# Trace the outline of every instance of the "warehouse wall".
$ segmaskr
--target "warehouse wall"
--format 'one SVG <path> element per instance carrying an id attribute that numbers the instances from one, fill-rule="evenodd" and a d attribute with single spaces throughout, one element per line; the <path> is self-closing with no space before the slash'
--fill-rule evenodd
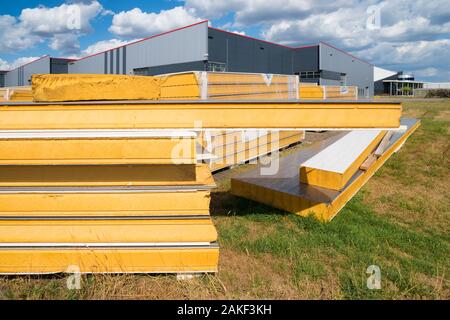
<path id="1" fill-rule="evenodd" d="M 45 56 L 30 63 L 20 67 L 8 72 L 5 76 L 5 86 L 11 87 L 18 86 L 24 86 L 31 85 L 31 76 L 34 74 L 46 74 L 50 73 L 50 56 Z"/>
<path id="2" fill-rule="evenodd" d="M 293 53 L 294 57 L 293 62 L 293 69 L 294 73 L 298 73 L 302 71 L 319 71 L 319 46 L 313 46 L 311 47 L 307 47 L 303 48 L 293 49 Z"/>
<path id="3" fill-rule="evenodd" d="M 68 64 L 70 60 L 66 59 L 56 58 L 51 58 L 50 63 L 50 73 L 55 74 L 67 74 L 68 72 Z"/>
<path id="4" fill-rule="evenodd" d="M 152 67 L 140 68 L 135 69 L 135 75 L 143 75 L 147 76 L 163 74 L 180 72 L 187 71 L 205 71 L 205 61 L 194 61 L 196 62 L 191 62 L 172 64 L 157 66 Z"/>
<path id="5" fill-rule="evenodd" d="M 142 40 L 122 47 L 84 58 L 74 62 L 69 65 L 69 73 L 123 74 L 133 74 L 134 69 L 202 61 L 206 59 L 208 50 L 207 45 L 207 21 Z"/>
<path id="6" fill-rule="evenodd" d="M 0 87 L 4 87 L 5 85 L 5 73 L 7 72 L 0 72 Z"/>
<path id="7" fill-rule="evenodd" d="M 365 89 L 369 97 L 373 96 L 374 92 L 373 71 L 373 65 L 358 59 L 342 51 L 324 43 L 319 44 L 320 57 L 319 64 L 322 74 L 326 74 L 326 70 L 332 73 L 346 73 L 347 86 L 358 86 L 359 89 Z M 334 79 L 327 79 L 322 76 L 320 84 L 325 85 L 339 85 L 340 81 Z M 361 91 L 358 96 L 363 97 Z"/>
<path id="8" fill-rule="evenodd" d="M 292 49 L 293 57 L 293 73 L 301 76 L 301 72 L 319 72 L 319 46 L 304 47 Z M 304 82 L 317 83 L 317 85 L 320 81 L 320 77 L 306 78 L 300 77 L 300 82 Z"/>
<path id="9" fill-rule="evenodd" d="M 101 53 L 81 59 L 74 62 L 69 63 L 68 69 L 70 74 L 88 74 L 86 73 L 95 74 L 102 74 L 106 73 L 105 70 L 105 57 L 106 53 Z"/>
<path id="10" fill-rule="evenodd" d="M 209 62 L 226 63 L 226 71 L 231 72 L 271 73 L 280 74 L 293 74 L 292 65 L 292 53 L 290 48 L 265 42 L 260 40 L 249 38 L 215 29 L 208 28 L 208 58 Z"/>

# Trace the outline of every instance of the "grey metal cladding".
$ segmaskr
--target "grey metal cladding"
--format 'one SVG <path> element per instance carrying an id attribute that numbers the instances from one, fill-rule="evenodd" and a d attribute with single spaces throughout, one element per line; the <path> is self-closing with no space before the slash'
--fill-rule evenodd
<path id="1" fill-rule="evenodd" d="M 126 55 L 127 51 L 127 46 L 123 46 L 125 47 L 122 47 L 122 74 L 126 74 L 127 73 L 126 69 L 127 63 L 126 65 L 127 53 Z"/>
<path id="2" fill-rule="evenodd" d="M 319 45 L 316 46 L 293 49 L 293 69 L 294 73 L 305 71 L 319 71 Z"/>
<path id="3" fill-rule="evenodd" d="M 132 73 L 133 69 L 138 68 L 155 66 L 203 60 L 207 59 L 207 31 L 208 27 L 206 22 L 171 32 L 132 44 L 128 45 L 126 50 L 126 74 Z"/>
<path id="4" fill-rule="evenodd" d="M 120 74 L 120 49 L 119 47 L 116 51 L 116 74 Z"/>
<path id="5" fill-rule="evenodd" d="M 139 68 L 203 60 L 207 58 L 207 22 L 206 22 L 166 33 L 162 35 L 147 39 L 122 47 L 122 74 L 132 74 L 134 68 Z M 69 73 L 86 73 L 103 74 L 120 73 L 120 61 L 119 54 L 120 48 L 110 50 L 103 54 L 99 54 L 87 57 L 70 64 L 69 69 Z M 118 58 L 114 59 L 114 50 L 117 57 Z M 107 60 L 105 63 L 105 55 Z"/>
<path id="6" fill-rule="evenodd" d="M 105 74 L 109 73 L 107 72 L 108 68 L 108 63 L 107 65 L 108 61 L 107 63 L 108 59 L 108 52 L 105 52 L 104 55 L 104 74 Z"/>
<path id="7" fill-rule="evenodd" d="M 47 56 L 23 66 L 23 71 L 22 78 L 23 84 L 21 85 L 31 85 L 31 76 L 34 74 L 49 74 L 50 72 L 50 64 L 51 58 Z"/>
<path id="8" fill-rule="evenodd" d="M 5 79 L 4 79 L 6 88 L 7 87 L 16 86 L 18 85 L 18 69 L 17 69 L 10 71 L 5 74 Z"/>
<path id="9" fill-rule="evenodd" d="M 6 73 L 5 76 L 5 86 L 16 86 L 31 85 L 31 76 L 34 74 L 46 74 L 50 73 L 50 57 L 46 56 L 20 67 Z"/>
<path id="10" fill-rule="evenodd" d="M 290 48 L 270 43 L 263 41 L 221 31 L 209 28 L 208 33 L 208 48 L 209 52 L 208 60 L 211 62 L 227 63 L 227 71 L 232 72 L 248 72 L 265 73 L 288 74 L 292 74 L 292 52 Z"/>
<path id="11" fill-rule="evenodd" d="M 69 64 L 69 73 L 74 74 L 84 74 L 88 73 L 93 74 L 105 74 L 104 53 L 100 53 L 95 55 L 80 59 Z"/>
<path id="12" fill-rule="evenodd" d="M 347 85 L 355 85 L 361 88 L 368 88 L 370 96 L 373 96 L 374 91 L 373 72 L 373 65 L 370 64 L 348 54 L 342 51 L 324 43 L 320 43 L 320 69 L 323 70 L 345 73 L 347 78 Z M 336 84 L 324 80 L 320 84 Z"/>
<path id="13" fill-rule="evenodd" d="M 114 50 L 110 50 L 109 53 L 109 61 L 110 65 L 109 74 L 114 74 Z"/>

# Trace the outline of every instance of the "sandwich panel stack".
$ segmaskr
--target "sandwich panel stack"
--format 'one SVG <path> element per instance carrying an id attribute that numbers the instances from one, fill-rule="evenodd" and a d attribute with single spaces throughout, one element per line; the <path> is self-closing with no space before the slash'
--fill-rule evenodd
<path id="1" fill-rule="evenodd" d="M 374 130 L 371 134 L 365 134 L 361 131 L 342 132 L 333 137 L 304 149 L 299 150 L 280 159 L 278 171 L 272 175 L 263 175 L 259 166 L 231 179 L 231 192 L 236 195 L 259 202 L 303 216 L 312 216 L 322 221 L 330 221 L 387 160 L 394 153 L 404 144 L 406 140 L 419 126 L 420 122 L 415 119 L 401 119 L 401 128 L 387 132 Z M 341 154 L 345 152 L 354 147 L 356 151 L 346 155 Z M 367 159 L 375 158 L 370 164 L 365 164 Z M 342 155 L 346 159 L 341 159 Z"/>
<path id="2" fill-rule="evenodd" d="M 208 130 L 201 136 L 200 143 L 203 148 L 203 154 L 209 154 L 210 158 L 205 161 L 213 172 L 227 167 L 246 162 L 279 150 L 294 144 L 301 142 L 304 138 L 304 131 L 293 130 L 283 131 L 261 130 L 231 130 L 227 131 L 221 130 Z"/>
<path id="3" fill-rule="evenodd" d="M 156 76 L 161 82 L 161 100 L 199 99 L 220 100 L 247 100 L 270 99 L 298 99 L 298 76 L 292 75 L 263 74 L 257 73 L 242 73 L 220 72 L 194 71 L 190 72 L 168 74 Z"/>
<path id="4" fill-rule="evenodd" d="M 8 87 L 0 88 L 0 102 L 3 101 L 32 101 L 33 99 L 31 87 L 25 86 L 21 86 L 23 87 Z"/>
<path id="5" fill-rule="evenodd" d="M 333 100 L 358 100 L 358 86 L 336 86 L 322 85 L 320 86 L 314 83 L 299 83 L 299 99 L 316 100 L 330 99 Z"/>
<path id="6" fill-rule="evenodd" d="M 209 215 L 210 189 L 215 186 L 209 168 L 204 164 L 196 164 L 196 134 L 189 131 L 128 130 L 93 130 L 89 131 L 51 130 L 38 131 L 28 130 L 2 131 L 0 137 L 0 274 L 25 274 L 73 271 L 89 273 L 100 272 L 143 272 L 147 273 L 176 272 L 217 272 L 218 257 L 217 234 Z"/>
<path id="7" fill-rule="evenodd" d="M 327 99 L 342 99 L 346 100 L 353 99 L 358 99 L 358 87 L 354 86 L 323 86 L 324 94 L 324 98 Z"/>
<path id="8" fill-rule="evenodd" d="M 161 81 L 161 100 L 203 99 L 218 100 L 298 99 L 298 76 L 267 74 L 245 73 L 209 72 L 184 72 L 157 76 Z M 208 130 L 199 136 L 199 144 L 203 149 L 202 153 L 212 155 L 205 162 L 209 164 L 212 171 L 218 170 L 251 160 L 302 141 L 304 137 L 304 131 L 297 130 L 285 131 L 261 131 L 217 130 Z"/>

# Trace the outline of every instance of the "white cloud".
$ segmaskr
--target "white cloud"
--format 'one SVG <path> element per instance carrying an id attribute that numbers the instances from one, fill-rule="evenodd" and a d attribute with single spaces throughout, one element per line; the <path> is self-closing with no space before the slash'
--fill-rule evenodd
<path id="1" fill-rule="evenodd" d="M 386 65 L 414 65 L 415 67 L 424 68 L 431 64 L 449 70 L 450 68 L 450 60 L 449 56 L 450 48 L 450 39 L 440 39 L 442 40 L 422 41 L 416 41 L 397 43 L 382 42 L 366 49 L 360 51 L 358 55 L 366 57 L 377 64 Z"/>
<path id="2" fill-rule="evenodd" d="M 19 58 L 10 63 L 2 59 L 0 59 L 0 70 L 11 70 L 16 68 L 20 66 L 28 63 L 37 59 L 39 59 L 39 57 L 22 57 L 20 58 Z"/>
<path id="3" fill-rule="evenodd" d="M 74 32 L 86 33 L 91 31 L 90 20 L 102 12 L 102 7 L 100 3 L 96 1 L 94 1 L 88 4 L 84 3 L 64 4 L 57 7 L 48 8 L 44 7 L 31 8 L 23 9 L 19 18 L 21 21 L 23 26 L 34 33 L 47 36 L 57 34 Z"/>
<path id="4" fill-rule="evenodd" d="M 64 54 L 75 52 L 79 47 L 78 38 L 84 34 L 91 32 L 92 28 L 89 22 L 102 12 L 106 12 L 98 1 L 75 1 L 71 3 L 49 8 L 44 6 L 23 9 L 18 18 L 8 15 L 0 15 L 0 52 L 15 52 L 27 49 L 32 47 L 39 43 L 49 40 L 49 48 L 60 51 Z"/>
<path id="5" fill-rule="evenodd" d="M 431 67 L 427 67 L 429 68 L 420 69 L 415 71 L 414 73 L 416 77 L 433 77 L 437 75 L 438 75 L 439 71 L 437 68 Z"/>
<path id="6" fill-rule="evenodd" d="M 51 40 L 49 47 L 53 50 L 57 51 L 61 51 L 67 54 L 79 52 L 80 48 L 79 40 L 78 39 L 78 35 L 70 34 L 58 34 L 60 35 L 55 35 Z"/>
<path id="7" fill-rule="evenodd" d="M 117 47 L 124 45 L 131 42 L 136 41 L 137 40 L 126 41 L 118 39 L 111 39 L 109 40 L 103 40 L 95 43 L 89 46 L 84 50 L 83 51 L 83 55 L 91 55 L 96 53 L 101 52 Z"/>
<path id="8" fill-rule="evenodd" d="M 244 0 L 217 0 L 213 1 L 209 0 L 185 0 L 185 7 L 189 9 L 193 9 L 200 14 L 205 16 L 211 19 L 218 18 L 225 15 L 230 12 L 239 10 L 247 2 Z"/>
<path id="9" fill-rule="evenodd" d="M 28 32 L 28 30 L 22 26 L 18 20 L 14 17 L 9 15 L 2 15 L 0 18 L 0 52 L 9 52 L 20 51 L 31 47 L 42 40 L 38 37 Z"/>
<path id="10" fill-rule="evenodd" d="M 179 27 L 191 24 L 203 20 L 196 16 L 193 10 L 179 6 L 168 10 L 163 10 L 158 13 L 149 12 L 149 13 L 141 11 L 139 8 L 135 8 L 129 11 L 123 11 L 114 15 L 111 27 L 110 26 L 109 31 L 119 36 L 134 37 L 143 37 L 162 32 Z"/>
<path id="11" fill-rule="evenodd" d="M 250 24 L 261 24 L 279 21 L 282 19 L 300 19 L 313 13 L 333 11 L 341 7 L 352 7 L 358 1 L 354 0 L 337 0 L 333 1 L 323 0 L 279 0 L 275 1 L 259 0 L 217 0 L 213 1 L 205 0 L 185 0 L 186 7 L 193 9 L 197 12 L 209 18 L 219 18 L 228 14 L 234 12 L 234 24 L 237 26 L 244 26 Z"/>

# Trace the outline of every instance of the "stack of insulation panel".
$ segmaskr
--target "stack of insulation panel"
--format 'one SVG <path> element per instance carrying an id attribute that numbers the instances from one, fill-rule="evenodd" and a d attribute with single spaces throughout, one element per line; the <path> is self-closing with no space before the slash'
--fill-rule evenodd
<path id="1" fill-rule="evenodd" d="M 299 83 L 299 98 L 302 99 L 321 100 L 325 99 L 344 100 L 354 100 L 358 99 L 358 87 L 354 86 L 330 86 L 326 85 L 320 86 L 314 83 Z"/>
<path id="2" fill-rule="evenodd" d="M 298 76 L 292 75 L 263 74 L 257 73 L 206 72 L 205 71 L 194 71 L 188 72 L 159 75 L 155 77 L 161 79 L 161 100 L 179 99 L 226 100 L 241 100 L 245 99 L 249 100 L 266 99 L 298 99 Z"/>
<path id="3" fill-rule="evenodd" d="M 304 131 L 296 131 L 290 130 L 286 131 L 260 130 L 227 130 L 229 131 L 219 130 L 217 131 L 211 130 L 201 133 L 199 141 L 202 147 L 202 153 L 212 155 L 208 159 L 204 160 L 209 166 L 212 171 L 216 171 L 224 168 L 243 163 L 274 152 L 300 142 L 304 139 Z"/>
<path id="4" fill-rule="evenodd" d="M 25 86 L 21 87 L 12 87 L 0 88 L 0 101 L 32 101 L 32 94 L 31 87 Z"/>
<path id="5" fill-rule="evenodd" d="M 0 273 L 24 274 L 28 273 L 79 272 L 190 272 L 213 272 L 217 270 L 218 259 L 217 234 L 209 215 L 210 189 L 215 187 L 208 164 L 197 164 L 197 148 L 196 121 L 202 120 L 204 129 L 213 130 L 260 128 L 286 129 L 295 128 L 398 128 L 401 106 L 397 103 L 330 103 L 287 101 L 161 101 L 161 82 L 149 77 L 134 77 L 106 75 L 45 75 L 33 77 L 33 98 L 36 102 L 4 102 L 0 104 Z M 117 101 L 118 95 L 128 100 Z"/>
<path id="6" fill-rule="evenodd" d="M 113 130 L 100 129 L 82 130 L 30 130 L 1 130 L 0 135 L 0 272 L 4 274 L 22 274 L 67 272 L 140 272 L 151 273 L 216 272 L 218 263 L 217 234 L 209 215 L 210 190 L 214 185 L 210 170 L 206 164 L 196 164 L 196 134 L 190 131 L 133 129 Z M 60 126 L 63 119 L 49 115 Z"/>
<path id="7" fill-rule="evenodd" d="M 192 71 L 155 76 L 161 79 L 161 100 L 178 100 L 182 99 L 205 100 L 223 100 L 298 99 L 298 76 L 270 74 Z M 304 139 L 304 131 L 298 130 L 273 131 L 269 130 L 206 130 L 199 138 L 198 144 L 203 148 L 202 153 L 212 155 L 207 159 L 203 159 L 210 167 L 214 171 L 252 160 L 259 157 L 300 142 Z"/>

